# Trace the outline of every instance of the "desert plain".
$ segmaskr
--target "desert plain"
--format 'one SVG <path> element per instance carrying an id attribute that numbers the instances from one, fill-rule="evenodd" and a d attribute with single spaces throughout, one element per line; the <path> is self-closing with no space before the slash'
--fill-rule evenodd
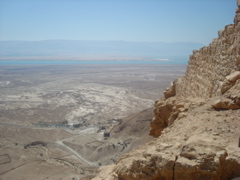
<path id="1" fill-rule="evenodd" d="M 90 179 L 96 174 L 98 167 L 114 163 L 121 154 L 152 139 L 148 135 L 150 122 L 153 116 L 152 112 L 154 100 L 159 98 L 171 81 L 184 74 L 186 65 L 142 64 L 79 64 L 77 65 L 12 65 L 0 67 L 0 180 L 7 180 L 12 179 L 16 180 L 49 179 L 53 180 L 68 179 L 76 180 L 81 179 Z"/>

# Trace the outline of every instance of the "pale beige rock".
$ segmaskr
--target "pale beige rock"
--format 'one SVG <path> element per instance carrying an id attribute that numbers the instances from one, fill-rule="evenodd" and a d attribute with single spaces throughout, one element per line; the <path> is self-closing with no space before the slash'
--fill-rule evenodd
<path id="1" fill-rule="evenodd" d="M 211 43 L 206 47 L 204 47 L 197 51 L 194 51 L 190 58 L 188 66 L 185 74 L 180 81 L 176 83 L 176 99 L 191 99 L 197 97 L 207 98 L 217 96 L 221 94 L 219 90 L 220 85 L 230 73 L 236 71 L 240 72 L 240 45 L 239 47 L 240 39 L 240 33 L 239 28 L 240 28 L 237 24 L 240 20 L 240 13 L 237 12 L 235 25 L 227 25 L 223 30 L 219 31 L 219 37 L 217 38 Z"/>
<path id="2" fill-rule="evenodd" d="M 222 93 L 220 94 L 223 94 L 231 88 L 234 84 L 233 82 L 225 81 L 221 86 L 220 92 Z"/>
<path id="3" fill-rule="evenodd" d="M 109 173 L 109 167 L 103 167 L 102 170 L 101 178 L 104 179 L 104 174 L 107 179 L 110 175 L 114 174 L 115 179 L 132 180 L 142 179 L 146 180 L 169 179 L 176 179 L 180 180 L 191 179 L 193 180 L 198 179 L 232 179 L 240 176 L 240 156 L 239 158 L 240 150 L 238 147 L 238 141 L 240 128 L 239 124 L 240 110 L 230 111 L 216 111 L 210 108 L 212 106 L 208 103 L 203 106 L 197 106 L 194 108 L 190 108 L 187 116 L 175 121 L 173 126 L 167 127 L 163 132 L 160 138 L 146 144 L 131 152 L 120 157 L 116 164 L 111 168 L 113 172 Z"/>
<path id="4" fill-rule="evenodd" d="M 227 110 L 231 109 L 233 110 L 240 109 L 240 105 L 239 105 L 232 100 L 230 99 L 224 98 L 226 99 L 221 99 L 220 101 L 220 99 L 214 102 L 212 105 L 215 109 L 222 110 Z"/>
<path id="5" fill-rule="evenodd" d="M 233 102 L 239 105 L 240 105 L 240 80 L 237 80 L 234 86 L 228 91 L 224 94 L 224 97 L 231 99 Z"/>
<path id="6" fill-rule="evenodd" d="M 226 79 L 231 82 L 234 82 L 238 80 L 239 78 L 240 80 L 240 71 L 235 71 L 235 72 L 227 76 Z"/>
<path id="7" fill-rule="evenodd" d="M 219 175 L 224 173 L 220 172 L 225 160 L 227 156 L 227 152 L 226 151 L 222 146 L 208 138 L 204 139 L 200 136 L 197 135 L 190 137 L 184 146 L 182 147 L 180 155 L 177 160 L 175 167 L 175 171 L 174 171 L 176 179 L 218 179 L 222 176 Z M 216 173 L 214 173 L 216 171 L 220 171 Z"/>
<path id="8" fill-rule="evenodd" d="M 167 99 L 176 95 L 175 87 L 175 83 L 174 82 L 172 83 L 171 84 L 164 92 L 164 97 Z"/>
<path id="9" fill-rule="evenodd" d="M 226 80 L 222 83 L 220 91 L 222 95 L 223 94 L 227 91 L 232 87 L 233 87 L 238 79 L 240 79 L 240 71 L 235 71 L 235 72 L 227 76 L 226 75 Z"/>
<path id="10" fill-rule="evenodd" d="M 171 116 L 174 105 L 175 98 L 170 98 L 165 101 L 164 100 L 160 100 L 155 103 L 154 116 L 154 117 L 150 124 L 151 130 L 149 134 L 150 135 L 156 137 L 158 137 L 161 133 L 162 130 L 168 126 L 168 120 L 170 117 Z"/>
<path id="11" fill-rule="evenodd" d="M 224 109 L 222 110 L 226 109 L 224 110 L 229 109 L 229 107 L 226 103 L 226 100 L 224 103 L 223 101 L 219 99 L 220 100 L 216 100 L 213 104 L 212 106 L 217 109 Z"/>
<path id="12" fill-rule="evenodd" d="M 115 172 L 114 174 L 113 171 L 114 165 L 108 165 L 110 166 L 106 166 L 99 168 L 99 172 L 98 176 L 92 179 L 93 180 L 117 180 L 117 176 Z"/>
<path id="13" fill-rule="evenodd" d="M 237 78 L 233 78 L 233 80 L 236 80 L 235 85 L 233 87 L 229 88 L 229 90 L 222 96 L 212 104 L 214 108 L 219 109 L 225 109 L 223 110 L 231 109 L 233 110 L 240 109 L 240 79 L 238 80 L 235 79 Z M 237 76 L 233 76 L 231 77 L 235 77 Z"/>

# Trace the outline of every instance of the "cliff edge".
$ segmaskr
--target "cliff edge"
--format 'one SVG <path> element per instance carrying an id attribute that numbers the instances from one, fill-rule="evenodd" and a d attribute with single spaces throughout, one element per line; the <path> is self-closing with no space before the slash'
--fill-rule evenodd
<path id="1" fill-rule="evenodd" d="M 191 55 L 185 75 L 179 78 L 172 83 L 170 87 L 165 90 L 164 95 L 161 99 L 155 102 L 154 113 L 154 117 L 150 124 L 151 128 L 150 135 L 156 137 L 156 139 L 123 156 L 113 165 L 102 167 L 99 174 L 94 180 L 115 180 L 119 179 L 124 180 L 139 180 L 176 179 L 180 180 L 211 179 L 231 179 L 240 177 L 240 75 L 240 0 L 236 0 L 238 6 L 234 20 L 234 24 L 228 25 L 218 33 L 218 38 L 214 39 L 208 46 L 196 51 Z"/>

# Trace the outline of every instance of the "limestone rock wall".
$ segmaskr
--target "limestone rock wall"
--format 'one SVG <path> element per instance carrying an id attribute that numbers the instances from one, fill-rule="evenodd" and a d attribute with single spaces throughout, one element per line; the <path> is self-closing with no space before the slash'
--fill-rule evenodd
<path id="1" fill-rule="evenodd" d="M 185 76 L 179 79 L 176 84 L 176 97 L 179 99 L 190 99 L 196 97 L 208 98 L 215 96 L 220 95 L 220 90 L 223 83 L 228 75 L 235 71 L 240 71 L 240 9 L 239 0 L 238 2 L 239 6 L 236 11 L 236 15 L 234 19 L 234 24 L 228 25 L 222 30 L 218 32 L 218 38 L 214 39 L 207 47 L 204 47 L 199 50 L 194 51 L 190 58 L 186 72 Z"/>
<path id="2" fill-rule="evenodd" d="M 150 124 L 151 128 L 150 135 L 156 137 L 160 136 L 163 129 L 170 125 L 176 120 L 181 118 L 186 115 L 186 112 L 191 104 L 200 104 L 210 98 L 221 96 L 236 84 L 237 80 L 240 79 L 240 0 L 237 0 L 238 6 L 234 20 L 234 24 L 228 25 L 222 30 L 218 32 L 218 38 L 214 39 L 209 45 L 198 50 L 193 51 L 193 53 L 190 57 L 187 69 L 185 75 L 179 78 L 172 83 L 170 87 L 165 90 L 164 97 L 155 102 L 154 117 Z M 217 100 L 213 105 L 218 109 L 238 109 L 240 106 L 238 103 L 240 97 L 235 93 L 234 98 L 229 95 L 223 100 Z"/>

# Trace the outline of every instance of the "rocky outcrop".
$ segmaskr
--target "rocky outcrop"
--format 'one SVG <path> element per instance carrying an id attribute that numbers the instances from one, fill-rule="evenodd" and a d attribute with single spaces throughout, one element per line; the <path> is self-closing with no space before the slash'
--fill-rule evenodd
<path id="1" fill-rule="evenodd" d="M 231 111 L 217 111 L 211 108 L 211 100 L 199 106 L 197 104 L 191 106 L 188 111 L 187 116 L 175 121 L 172 125 L 165 128 L 162 132 L 161 136 L 155 140 L 131 152 L 120 157 L 116 164 L 101 168 L 101 173 L 93 180 L 102 180 L 106 179 L 113 180 L 121 179 L 126 180 L 152 180 L 163 179 L 194 180 L 211 179 L 216 180 L 220 179 L 225 180 L 240 177 L 240 156 L 239 158 L 240 150 L 238 143 L 240 128 L 239 124 L 240 122 L 240 110 Z"/>
<path id="2" fill-rule="evenodd" d="M 240 0 L 236 0 L 238 6 L 234 20 L 234 24 L 226 26 L 223 30 L 219 31 L 219 37 L 213 40 L 208 47 L 204 47 L 197 51 L 194 51 L 190 58 L 185 76 L 179 78 L 166 89 L 162 98 L 155 102 L 154 117 L 150 124 L 151 128 L 150 135 L 157 137 L 155 141 L 153 141 L 131 152 L 120 157 L 116 164 L 106 167 L 102 167 L 99 176 L 93 180 L 105 179 L 114 180 L 120 179 L 123 180 L 155 180 L 159 179 L 196 180 L 208 179 L 215 180 L 225 180 L 240 177 L 240 150 L 239 145 L 240 119 Z"/>
<path id="3" fill-rule="evenodd" d="M 164 91 L 164 97 L 167 99 L 176 95 L 176 81 L 172 82 L 170 86 Z"/>
<path id="4" fill-rule="evenodd" d="M 162 130 L 172 124 L 176 119 L 180 119 L 186 116 L 186 113 L 190 106 L 190 103 L 186 101 L 176 101 L 176 99 L 177 98 L 174 97 L 164 100 L 164 98 L 160 99 L 160 100 L 155 102 L 154 117 L 150 124 L 151 130 L 149 134 L 150 135 L 154 137 L 157 137 L 161 134 Z"/>
<path id="5" fill-rule="evenodd" d="M 221 94 L 223 94 L 227 91 L 233 86 L 236 84 L 237 80 L 239 80 L 240 78 L 240 71 L 237 71 L 233 73 L 226 77 L 226 78 L 221 87 Z"/>
<path id="6" fill-rule="evenodd" d="M 175 179 L 184 180 L 221 179 L 230 179 L 240 177 L 240 156 L 239 158 L 240 148 L 238 147 L 238 143 L 240 128 L 239 124 L 240 110 L 232 111 L 217 111 L 211 108 L 211 102 L 210 101 L 200 106 L 196 105 L 192 106 L 188 111 L 188 115 L 179 120 L 175 120 L 174 124 L 164 129 L 160 137 L 153 141 L 131 152 L 120 157 L 116 164 L 101 169 L 101 174 L 94 180 L 107 179 L 115 180 L 119 179 L 128 180 L 140 180 Z"/>

